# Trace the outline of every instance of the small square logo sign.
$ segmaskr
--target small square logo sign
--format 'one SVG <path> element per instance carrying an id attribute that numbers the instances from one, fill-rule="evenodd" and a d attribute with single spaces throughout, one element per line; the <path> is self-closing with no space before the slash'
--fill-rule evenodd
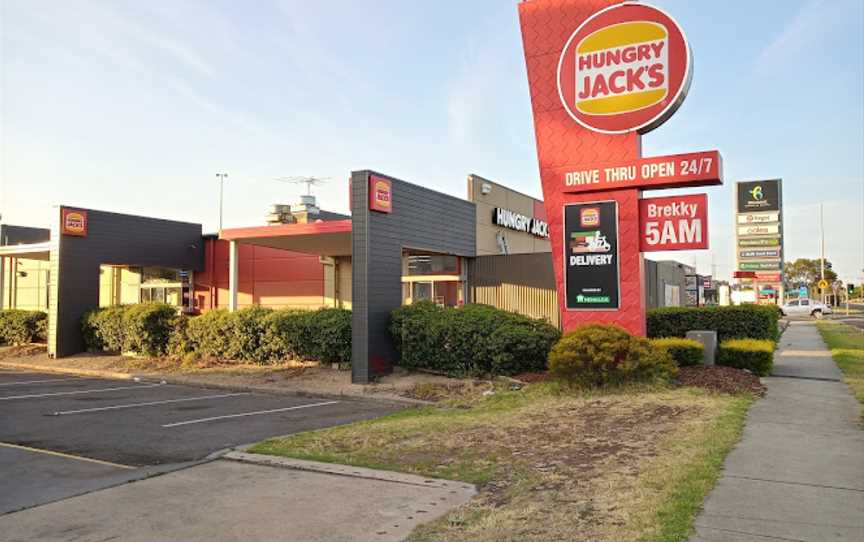
<path id="1" fill-rule="evenodd" d="M 385 213 L 392 213 L 392 184 L 389 180 L 372 175 L 369 179 L 369 209 L 375 211 Z"/>
<path id="2" fill-rule="evenodd" d="M 598 207 L 590 207 L 586 208 L 582 208 L 580 211 L 580 227 L 594 227 L 599 226 L 600 222 L 600 211 Z"/>
<path id="3" fill-rule="evenodd" d="M 61 216 L 61 233 L 65 235 L 85 237 L 87 235 L 88 223 L 87 211 L 63 208 Z"/>

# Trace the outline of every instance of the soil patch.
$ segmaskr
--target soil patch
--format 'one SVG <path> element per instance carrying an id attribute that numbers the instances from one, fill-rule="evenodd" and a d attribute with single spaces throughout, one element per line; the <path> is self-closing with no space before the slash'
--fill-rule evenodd
<path id="1" fill-rule="evenodd" d="M 684 386 L 692 386 L 729 394 L 750 393 L 759 397 L 764 396 L 766 388 L 761 382 L 758 376 L 745 370 L 722 366 L 696 366 L 680 368 L 678 378 L 679 383 Z"/>

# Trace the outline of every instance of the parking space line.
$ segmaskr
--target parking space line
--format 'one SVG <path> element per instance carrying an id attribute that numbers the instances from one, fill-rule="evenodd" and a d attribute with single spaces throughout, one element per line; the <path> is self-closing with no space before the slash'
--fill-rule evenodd
<path id="1" fill-rule="evenodd" d="M 21 381 L 2 383 L 0 383 L 0 387 L 5 386 L 27 385 L 32 384 L 52 383 L 57 382 L 70 381 L 93 380 L 84 378 L 73 377 L 71 378 L 65 378 L 45 379 L 41 380 Z"/>
<path id="2" fill-rule="evenodd" d="M 82 390 L 63 392 L 59 392 L 40 394 L 31 394 L 15 396 L 0 397 L 0 401 L 20 399 L 38 398 L 60 396 L 83 394 L 106 392 L 113 391 L 137 389 L 144 389 L 162 386 L 165 384 L 157 383 L 158 384 L 129 386 L 109 388 L 100 388 L 93 390 Z"/>
<path id="3" fill-rule="evenodd" d="M 77 414 L 124 409 L 166 404 L 182 402 L 211 399 L 226 398 L 252 395 L 248 392 L 214 395 L 156 401 L 119 405 L 64 411 L 57 411 L 52 414 L 56 416 Z"/>
<path id="4" fill-rule="evenodd" d="M 170 428 L 225 419 L 284 412 L 294 410 L 324 406 L 338 403 L 341 401 L 329 401 L 275 409 L 266 410 L 219 416 L 190 420 L 178 422 L 162 425 L 163 428 Z"/>
<path id="5" fill-rule="evenodd" d="M 0 447 L 15 449 L 59 457 L 98 464 L 118 468 L 134 470 L 136 467 L 116 463 L 64 453 L 8 443 L 0 442 Z"/>

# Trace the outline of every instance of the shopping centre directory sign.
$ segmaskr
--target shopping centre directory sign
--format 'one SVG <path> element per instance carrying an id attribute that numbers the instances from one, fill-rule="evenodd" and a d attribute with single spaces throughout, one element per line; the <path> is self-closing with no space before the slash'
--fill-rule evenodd
<path id="1" fill-rule="evenodd" d="M 782 209 L 782 180 L 778 179 L 747 181 L 736 183 L 735 236 L 736 271 L 754 272 L 752 277 L 742 279 L 742 285 L 751 287 L 757 300 L 774 300 L 783 293 L 783 232 Z"/>
<path id="2" fill-rule="evenodd" d="M 642 252 L 646 250 L 697 248 L 707 247 L 707 217 L 698 201 L 681 200 L 658 202 L 650 209 L 663 215 L 643 216 L 642 190 L 722 184 L 722 159 L 716 150 L 689 152 L 673 156 L 642 157 L 640 137 L 663 124 L 679 107 L 688 93 L 692 76 L 692 52 L 682 28 L 668 13 L 645 4 L 604 0 L 535 0 L 518 5 L 531 97 L 538 156 L 564 328 L 571 329 L 587 322 L 616 323 L 637 334 L 645 334 L 645 301 L 642 271 Z"/>

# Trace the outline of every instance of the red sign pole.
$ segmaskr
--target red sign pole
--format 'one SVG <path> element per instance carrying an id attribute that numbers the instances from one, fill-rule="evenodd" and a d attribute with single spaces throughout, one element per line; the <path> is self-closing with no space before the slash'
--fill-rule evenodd
<path id="1" fill-rule="evenodd" d="M 560 100 L 557 85 L 557 65 L 561 51 L 575 29 L 599 9 L 619 3 L 614 0 L 562 0 L 554 2 L 535 1 L 519 3 L 519 11 L 531 96 L 540 173 L 550 230 L 559 301 L 562 307 L 562 323 L 566 331 L 588 321 L 617 324 L 634 334 L 646 335 L 643 283 L 643 263 L 640 249 L 639 210 L 640 188 L 629 188 L 604 192 L 578 194 L 565 192 L 560 173 L 563 169 L 602 163 L 617 163 L 641 158 L 641 136 L 635 132 L 613 135 L 589 130 L 573 120 Z M 613 200 L 618 203 L 619 299 L 619 310 L 572 311 L 565 308 L 564 269 L 563 211 L 564 204 L 596 201 Z"/>
<path id="2" fill-rule="evenodd" d="M 550 232 L 564 331 L 590 322 L 616 324 L 639 336 L 646 333 L 640 218 L 641 189 L 714 184 L 722 183 L 722 164 L 716 151 L 642 159 L 640 135 L 657 127 L 672 115 L 687 94 L 692 73 L 689 45 L 678 24 L 667 13 L 647 5 L 617 0 L 535 0 L 518 5 L 533 113 L 539 166 Z M 707 239 L 707 234 L 696 242 L 691 234 L 684 245 L 699 246 Z M 602 207 L 608 218 L 593 220 Z M 691 221 L 678 232 L 690 233 Z M 565 237 L 565 212 L 569 218 Z M 608 239 L 614 231 L 617 243 Z M 617 202 L 614 209 L 604 202 Z M 616 225 L 607 224 L 608 220 L 618 220 Z"/>

